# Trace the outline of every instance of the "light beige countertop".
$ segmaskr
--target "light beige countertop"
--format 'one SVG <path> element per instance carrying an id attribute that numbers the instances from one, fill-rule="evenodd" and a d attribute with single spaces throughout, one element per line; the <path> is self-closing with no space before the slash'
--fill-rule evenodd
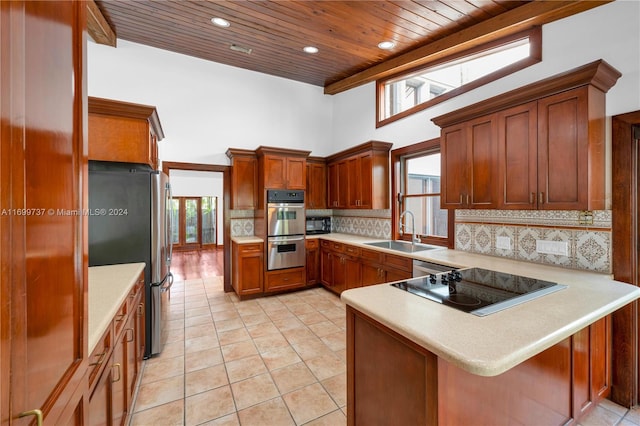
<path id="1" fill-rule="evenodd" d="M 88 353 L 91 353 L 104 333 L 131 289 L 137 281 L 140 274 L 144 269 L 145 263 L 124 264 L 88 267 Z"/>
<path id="2" fill-rule="evenodd" d="M 409 254 L 392 250 L 376 249 L 391 253 L 461 267 L 476 267 L 551 281 L 566 285 L 567 288 L 484 317 L 475 316 L 414 295 L 385 284 L 349 290 L 342 293 L 343 301 L 456 366 L 477 375 L 494 376 L 504 372 L 559 342 L 634 300 L 640 298 L 640 288 L 615 281 L 608 275 L 530 263 L 445 249 L 438 249 Z M 343 234 L 327 234 L 323 238 L 373 249 L 363 243 L 382 240 Z"/>
<path id="3" fill-rule="evenodd" d="M 259 237 L 255 236 L 236 236 L 231 238 L 232 241 L 238 244 L 261 243 L 263 242 L 263 239 Z"/>

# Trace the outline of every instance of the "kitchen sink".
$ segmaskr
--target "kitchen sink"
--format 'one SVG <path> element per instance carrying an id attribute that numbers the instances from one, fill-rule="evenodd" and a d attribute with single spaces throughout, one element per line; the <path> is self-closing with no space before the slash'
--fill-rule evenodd
<path id="1" fill-rule="evenodd" d="M 413 244 L 407 241 L 399 240 L 386 240 L 384 241 L 365 243 L 366 245 L 393 250 L 411 253 L 416 252 L 429 250 L 433 249 L 442 248 L 442 247 L 419 243 L 415 243 Z"/>

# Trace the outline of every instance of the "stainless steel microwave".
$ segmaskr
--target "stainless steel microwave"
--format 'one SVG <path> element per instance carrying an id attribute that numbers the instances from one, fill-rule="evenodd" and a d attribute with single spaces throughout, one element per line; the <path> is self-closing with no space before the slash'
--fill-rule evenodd
<path id="1" fill-rule="evenodd" d="M 306 235 L 321 234 L 326 234 L 331 232 L 331 217 L 325 216 L 320 217 L 306 217 Z"/>

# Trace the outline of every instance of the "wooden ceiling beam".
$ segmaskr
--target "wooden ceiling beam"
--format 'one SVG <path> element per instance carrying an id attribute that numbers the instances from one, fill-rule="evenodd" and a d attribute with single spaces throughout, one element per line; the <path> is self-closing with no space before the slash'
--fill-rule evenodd
<path id="1" fill-rule="evenodd" d="M 116 47 L 117 41 L 116 35 L 94 0 L 86 0 L 87 8 L 87 29 L 89 34 L 96 43 Z"/>
<path id="2" fill-rule="evenodd" d="M 541 25 L 576 14 L 613 1 L 614 0 L 601 0 L 597 1 L 534 1 L 515 8 L 485 21 L 393 58 L 343 79 L 325 86 L 324 93 L 332 95 L 405 71 L 409 70 L 436 60 L 477 46 L 491 40 L 512 34 L 535 25 Z"/>

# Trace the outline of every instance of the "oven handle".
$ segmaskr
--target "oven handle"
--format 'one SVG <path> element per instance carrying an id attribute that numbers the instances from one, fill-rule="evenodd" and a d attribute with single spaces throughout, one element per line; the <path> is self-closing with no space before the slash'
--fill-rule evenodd
<path id="1" fill-rule="evenodd" d="M 284 244 L 289 244 L 296 241 L 301 241 L 305 239 L 304 235 L 296 235 L 294 236 L 272 236 L 268 238 L 268 242 L 270 243 L 279 244 L 277 243 Z"/>
<path id="2" fill-rule="evenodd" d="M 303 203 L 292 203 L 286 202 L 288 203 L 268 203 L 267 206 L 269 208 L 287 208 L 304 209 L 304 206 L 305 207 Z"/>

